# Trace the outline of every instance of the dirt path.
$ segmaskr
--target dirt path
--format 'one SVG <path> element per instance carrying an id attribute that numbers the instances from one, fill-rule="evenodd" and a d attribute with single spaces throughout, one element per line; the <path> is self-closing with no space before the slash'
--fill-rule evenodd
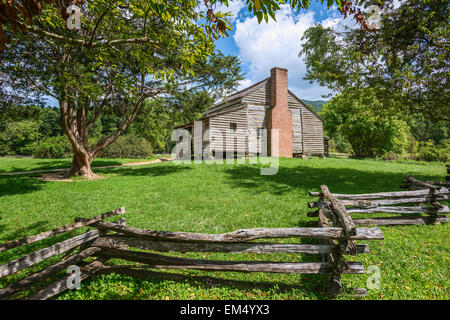
<path id="1" fill-rule="evenodd" d="M 98 169 L 112 168 L 123 167 L 136 166 L 152 164 L 161 162 L 166 161 L 170 161 L 173 159 L 167 158 L 160 158 L 150 161 L 132 162 L 119 165 L 104 166 L 100 166 L 92 167 L 93 170 Z M 28 174 L 47 173 L 51 173 L 64 172 L 68 170 L 70 168 L 62 168 L 60 169 L 54 169 L 38 170 L 30 171 L 16 172 L 0 173 L 0 176 L 7 176 L 24 175 Z"/>

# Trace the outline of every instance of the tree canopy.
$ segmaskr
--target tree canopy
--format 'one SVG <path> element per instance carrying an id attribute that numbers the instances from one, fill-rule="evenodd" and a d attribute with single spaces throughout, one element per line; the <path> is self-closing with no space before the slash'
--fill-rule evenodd
<path id="1" fill-rule="evenodd" d="M 0 2 L 0 50 L 6 49 L 6 44 L 10 42 L 10 34 L 19 31 L 24 33 L 28 31 L 34 32 L 38 31 L 35 27 L 31 26 L 34 18 L 39 15 L 46 6 L 51 6 L 56 9 L 62 19 L 67 20 L 71 14 L 68 8 L 71 4 L 80 5 L 84 4 L 85 0 L 9 0 Z M 185 9 L 185 5 L 188 7 L 197 6 L 200 10 L 196 10 L 197 18 L 201 18 L 208 23 L 203 26 L 207 32 L 213 35 L 216 39 L 220 36 L 228 36 L 228 31 L 231 30 L 231 25 L 228 19 L 229 13 L 216 12 L 217 4 L 229 5 L 229 0 L 195 0 L 173 1 L 145 0 L 141 0 L 139 4 L 150 8 L 148 11 L 144 9 L 147 15 L 151 15 L 151 10 L 161 14 L 171 16 L 173 8 Z M 282 4 L 289 4 L 293 10 L 307 9 L 310 4 L 310 0 L 246 0 L 247 9 L 256 16 L 260 23 L 264 19 L 267 23 L 270 17 L 276 21 L 276 13 Z M 349 2 L 338 0 L 327 0 L 326 4 L 329 9 L 335 3 L 343 15 L 351 14 L 366 30 L 364 19 L 360 11 L 356 11 Z M 118 7 L 126 9 L 131 5 L 134 5 L 134 1 L 124 1 L 117 3 L 114 1 Z M 323 4 L 326 0 L 319 0 Z"/>
<path id="2" fill-rule="evenodd" d="M 371 88 L 386 109 L 392 107 L 394 112 L 414 113 L 421 114 L 431 120 L 449 120 L 450 114 L 448 104 L 450 100 L 448 73 L 450 66 L 450 30 L 448 22 L 450 10 L 446 1 L 436 0 L 429 1 L 415 0 L 401 1 L 398 8 L 393 7 L 393 1 L 385 1 L 380 16 L 380 26 L 378 32 L 366 32 L 360 28 L 350 29 L 340 32 L 318 25 L 307 30 L 303 37 L 305 43 L 300 54 L 305 56 L 307 71 L 306 78 L 328 87 L 338 94 L 351 88 Z M 390 104 L 390 101 L 401 101 L 401 104 Z"/>

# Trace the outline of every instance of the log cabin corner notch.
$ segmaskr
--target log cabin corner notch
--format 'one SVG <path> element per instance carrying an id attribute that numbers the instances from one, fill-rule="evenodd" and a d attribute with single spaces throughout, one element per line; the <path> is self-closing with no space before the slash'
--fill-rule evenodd
<path id="1" fill-rule="evenodd" d="M 269 77 L 244 89 L 229 95 L 219 103 L 206 111 L 200 119 L 194 122 L 182 125 L 175 128 L 184 128 L 191 132 L 193 145 L 202 146 L 202 155 L 214 155 L 220 152 L 228 152 L 254 155 L 260 152 L 249 143 L 249 136 L 256 135 L 258 140 L 260 129 L 267 129 L 267 153 L 274 156 L 289 157 L 304 155 L 325 155 L 323 128 L 323 119 L 288 89 L 288 69 L 276 67 L 271 70 Z M 272 150 L 272 129 L 279 129 L 279 154 Z M 217 133 L 224 138 L 216 139 Z"/>

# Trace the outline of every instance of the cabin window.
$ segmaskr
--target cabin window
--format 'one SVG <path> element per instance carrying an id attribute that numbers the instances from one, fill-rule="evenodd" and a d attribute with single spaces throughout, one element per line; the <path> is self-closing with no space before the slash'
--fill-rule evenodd
<path id="1" fill-rule="evenodd" d="M 237 124 L 235 123 L 230 123 L 230 131 L 232 132 L 236 132 L 237 128 Z"/>
<path id="2" fill-rule="evenodd" d="M 257 136 L 260 137 L 264 135 L 264 128 L 257 128 Z"/>

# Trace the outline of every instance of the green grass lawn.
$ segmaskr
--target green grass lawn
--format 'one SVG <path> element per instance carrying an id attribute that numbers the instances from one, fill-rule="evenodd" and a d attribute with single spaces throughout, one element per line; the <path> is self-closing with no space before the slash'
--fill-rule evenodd
<path id="1" fill-rule="evenodd" d="M 13 157 L 9 158 L 0 158 L 0 174 L 3 173 L 17 172 L 32 171 L 48 170 L 70 168 L 72 159 L 45 159 L 23 158 L 18 158 Z M 107 166 L 118 165 L 133 162 L 138 162 L 152 160 L 157 158 L 156 156 L 145 159 L 106 159 L 98 158 L 93 161 L 92 166 Z"/>
<path id="2" fill-rule="evenodd" d="M 320 184 L 326 184 L 334 193 L 358 193 L 400 190 L 399 185 L 407 173 L 426 180 L 442 180 L 446 174 L 443 164 L 402 163 L 383 161 L 328 158 L 324 159 L 281 159 L 279 173 L 272 176 L 261 176 L 258 165 L 220 165 L 216 164 L 178 165 L 168 162 L 144 166 L 95 170 L 106 178 L 93 181 L 46 182 L 27 176 L 0 177 L 0 243 L 45 231 L 72 222 L 75 217 L 89 217 L 124 206 L 127 210 L 126 219 L 129 226 L 159 230 L 219 233 L 254 227 L 303 227 L 314 218 L 307 218 L 307 202 L 315 199 L 308 196 L 308 191 L 319 191 Z M 204 275 L 222 279 L 236 280 L 236 284 L 223 284 L 186 279 L 178 282 L 158 279 L 139 280 L 119 275 L 105 275 L 83 282 L 81 290 L 63 293 L 59 299 L 323 299 L 326 277 L 316 275 L 248 274 L 190 271 L 175 271 L 187 275 Z M 366 269 L 372 264 L 381 268 L 381 290 L 369 290 L 366 299 L 449 299 L 449 225 L 432 226 L 407 226 L 381 227 L 385 237 L 384 241 L 369 241 L 371 253 L 349 259 L 362 262 Z M 318 256 L 290 254 L 273 254 L 269 255 L 247 254 L 238 255 L 193 253 L 177 256 L 216 259 L 291 261 L 318 261 Z M 1 263 L 75 234 L 70 233 L 0 254 Z M 361 275 L 342 275 L 345 292 L 336 299 L 353 299 L 350 288 L 365 288 L 369 274 Z M 45 167 L 41 160 L 27 159 L 15 160 L 17 164 L 11 164 L 9 159 L 0 159 L 0 172 Z M 0 287 L 56 261 L 52 259 L 28 270 L 0 280 Z M 120 163 L 124 160 L 110 160 Z"/>

